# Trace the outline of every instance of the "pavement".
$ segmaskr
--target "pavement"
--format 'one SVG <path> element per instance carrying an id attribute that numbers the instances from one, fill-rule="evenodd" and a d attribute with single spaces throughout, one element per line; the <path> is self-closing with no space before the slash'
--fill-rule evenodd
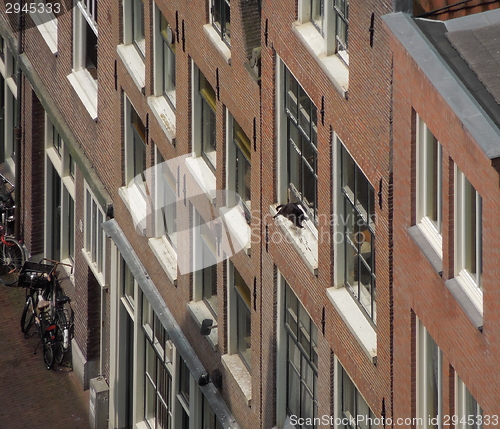
<path id="1" fill-rule="evenodd" d="M 39 338 L 36 334 L 26 340 L 20 329 L 20 319 L 24 305 L 25 289 L 0 285 L 0 429 L 24 429 L 32 427 L 38 429 L 89 429 L 89 391 L 84 391 L 72 371 L 69 363 L 63 361 L 61 366 L 55 364 L 52 370 L 46 370 L 43 360 L 41 344 L 37 347 L 37 354 L 33 354 Z M 33 327 L 31 332 L 35 332 Z"/>

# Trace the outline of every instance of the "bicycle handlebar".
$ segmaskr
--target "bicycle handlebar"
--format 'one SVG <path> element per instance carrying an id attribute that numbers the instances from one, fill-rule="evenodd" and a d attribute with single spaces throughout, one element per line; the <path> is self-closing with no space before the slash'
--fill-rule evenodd
<path id="1" fill-rule="evenodd" d="M 65 263 L 51 259 L 47 258 L 43 258 L 40 262 L 41 264 L 44 260 L 45 261 L 51 262 L 55 264 L 53 269 L 51 270 L 51 274 L 54 273 L 58 265 L 64 265 L 70 267 L 71 267 L 71 274 L 73 274 L 73 265 Z"/>

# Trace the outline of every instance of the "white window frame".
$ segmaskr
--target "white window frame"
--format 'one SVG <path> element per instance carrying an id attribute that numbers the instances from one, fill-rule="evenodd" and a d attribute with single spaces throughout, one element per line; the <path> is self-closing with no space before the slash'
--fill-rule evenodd
<path id="1" fill-rule="evenodd" d="M 356 162 L 346 147 L 338 136 L 335 133 L 332 137 L 334 141 L 334 159 L 336 159 L 334 166 L 337 170 L 334 174 L 333 190 L 334 198 L 334 212 L 336 215 L 336 220 L 334 223 L 335 250 L 334 255 L 334 283 L 337 288 L 344 288 L 350 290 L 346 285 L 346 245 L 348 245 L 345 239 L 340 240 L 336 237 L 344 237 L 346 232 L 345 228 L 348 224 L 349 220 L 345 211 L 346 197 L 342 189 L 342 147 L 354 162 L 355 167 L 364 177 L 369 186 L 371 186 L 367 176 Z M 368 309 L 363 306 L 359 296 L 355 297 L 353 292 L 349 292 L 352 298 L 360 310 L 360 314 L 364 315 L 371 325 L 376 325 L 376 298 L 372 299 L 373 290 L 370 294 L 370 308 L 372 314 L 368 313 Z M 376 231 L 374 219 L 372 219 L 360 209 L 358 211 L 358 204 L 355 204 L 356 208 L 352 209 L 357 211 L 369 219 L 364 219 L 368 231 L 373 237 L 370 242 L 372 247 L 375 240 L 375 250 L 371 250 L 372 255 L 374 255 L 377 247 L 376 240 Z M 370 275 L 376 277 L 376 266 L 373 266 Z M 354 238 L 363 239 L 357 233 Z M 362 253 L 362 246 L 358 253 Z M 375 204 L 374 198 L 372 203 Z M 374 284 L 370 284 L 372 288 Z"/>
<path id="2" fill-rule="evenodd" d="M 106 235 L 100 224 L 100 220 L 106 221 L 105 211 L 100 205 L 87 182 L 84 180 L 84 190 L 85 194 L 84 203 L 84 246 L 82 252 L 88 264 L 101 286 L 105 287 L 106 257 Z M 92 215 L 95 207 L 96 218 Z M 91 232 L 96 231 L 95 235 Z"/>
<path id="3" fill-rule="evenodd" d="M 165 68 L 164 53 L 165 45 L 167 42 L 161 32 L 162 15 L 167 24 L 166 32 L 171 35 L 172 40 L 172 44 L 175 48 L 169 47 L 171 46 L 165 48 L 168 49 L 167 55 L 169 55 L 169 64 L 170 66 L 173 56 L 174 66 L 176 59 L 176 55 L 174 51 L 176 47 L 175 34 L 170 24 L 166 18 L 162 13 L 156 4 L 154 5 L 153 26 L 153 47 L 154 51 L 153 66 L 153 72 L 154 84 L 153 88 L 155 97 L 163 97 L 168 103 L 175 115 L 176 97 L 176 87 L 175 82 L 173 88 L 165 90 Z"/>
<path id="4" fill-rule="evenodd" d="M 236 268 L 232 262 L 228 259 L 227 270 L 227 293 L 228 305 L 227 310 L 228 326 L 227 324 L 228 352 L 231 355 L 236 355 L 241 362 L 242 366 L 246 367 L 249 373 L 251 372 L 251 346 L 250 349 L 250 362 L 246 362 L 245 358 L 240 353 L 238 344 L 239 340 L 238 331 L 239 324 L 238 323 L 237 304 L 238 306 L 239 293 L 236 289 L 235 284 L 235 272 Z M 250 314 L 250 321 L 252 314 L 251 302 L 248 309 Z M 251 290 L 249 285 L 245 283 L 248 288 L 251 296 Z"/>
<path id="5" fill-rule="evenodd" d="M 454 188 L 455 200 L 455 226 L 454 230 L 455 276 L 457 280 L 480 313 L 483 314 L 482 266 L 482 198 L 455 163 L 454 170 L 455 184 Z M 475 233 L 476 273 L 470 273 L 467 268 L 468 249 L 466 247 L 466 237 L 472 233 L 471 227 L 465 220 L 469 218 L 466 209 L 470 204 L 471 195 L 468 195 L 467 188 L 470 188 L 475 194 L 475 201 L 476 229 Z"/>
<path id="6" fill-rule="evenodd" d="M 97 78 L 94 78 L 87 67 L 87 48 L 86 44 L 87 40 L 87 31 L 92 31 L 95 35 L 97 44 L 99 39 L 97 25 L 92 16 L 88 13 L 85 5 L 79 0 L 76 7 L 73 8 L 73 63 L 72 72 L 67 77 L 92 119 L 97 120 L 97 111 L 98 107 L 97 96 L 98 83 Z M 95 75 L 98 71 L 98 65 L 95 65 Z"/>
<path id="7" fill-rule="evenodd" d="M 155 237 L 163 237 L 177 254 L 177 201 L 176 180 L 162 156 L 157 146 L 155 152 L 155 214 Z M 165 222 L 167 222 L 167 228 L 165 228 Z M 172 220 L 169 223 L 168 219 Z"/>
<path id="8" fill-rule="evenodd" d="M 348 66 L 349 58 L 348 51 L 340 48 L 336 35 L 336 13 L 334 10 L 335 0 L 298 0 L 298 22 L 304 26 L 303 34 L 308 43 L 316 47 L 320 46 L 319 53 L 329 56 L 337 54 Z M 311 14 L 313 2 L 321 1 L 322 5 L 319 7 L 323 10 L 322 17 L 322 28 L 320 28 L 314 18 Z M 305 27 L 310 27 L 316 31 L 307 31 Z"/>
<path id="9" fill-rule="evenodd" d="M 133 126 L 131 122 L 132 112 L 135 111 L 145 128 L 145 126 L 131 102 L 126 95 L 124 95 L 125 99 L 124 108 L 124 139 L 125 149 L 124 153 L 125 171 L 125 185 L 130 186 L 131 182 L 139 188 L 145 198 L 147 194 L 147 183 L 145 179 L 146 171 L 140 172 L 140 177 L 134 176 L 135 161 L 134 150 L 134 133 Z M 147 141 L 143 141 L 144 145 L 144 156 L 146 163 L 146 169 L 147 167 L 147 160 L 148 152 Z"/>
<path id="10" fill-rule="evenodd" d="M 195 266 L 199 266 L 203 263 L 206 251 L 206 257 L 215 261 L 211 268 L 217 270 L 217 248 L 218 244 L 215 238 L 205 223 L 202 224 L 203 219 L 193 206 L 194 233 L 193 236 L 193 243 Z M 202 302 L 206 308 L 208 316 L 217 320 L 220 306 L 218 304 L 218 294 L 210 299 L 215 299 L 215 303 L 209 302 L 208 304 L 204 295 L 203 280 L 203 273 L 201 269 L 197 269 L 193 275 L 193 302 Z"/>
<path id="11" fill-rule="evenodd" d="M 341 363 L 336 354 L 334 357 L 334 385 L 335 389 L 334 402 L 335 429 L 340 429 L 349 428 L 356 429 L 361 428 L 361 425 L 357 426 L 338 424 L 344 420 L 348 422 L 356 421 L 358 417 L 363 417 L 365 421 L 372 422 L 375 418 L 375 416 L 369 405 L 352 379 Z M 342 375 L 344 374 L 349 378 L 355 391 L 355 404 L 357 415 L 345 414 L 343 400 L 345 395 Z M 374 429 L 378 427 L 373 424 L 364 423 L 363 427 L 367 429 Z"/>
<path id="12" fill-rule="evenodd" d="M 417 113 L 416 118 L 416 221 L 420 229 L 438 255 L 442 258 L 442 236 L 441 232 L 442 224 L 442 147 L 419 115 Z M 437 192 L 435 204 L 436 204 L 437 218 L 436 223 L 427 215 L 432 208 L 433 202 L 429 201 L 433 195 L 431 187 L 435 176 Z M 435 154 L 431 154 L 432 144 L 432 139 L 435 140 L 437 152 Z M 436 157 L 436 172 L 431 164 L 433 155 Z"/>
<path id="13" fill-rule="evenodd" d="M 472 395 L 463 381 L 462 381 L 457 372 L 455 372 L 455 414 L 457 420 L 455 426 L 456 429 L 482 429 L 485 423 L 488 423 L 498 424 L 498 416 L 484 416 L 483 411 L 481 407 Z M 489 422 L 485 419 L 491 420 Z"/>
<path id="14" fill-rule="evenodd" d="M 3 142 L 4 162 L 8 165 L 10 172 L 15 172 L 14 147 L 15 107 L 17 96 L 17 85 L 13 78 L 12 71 L 15 62 L 13 56 L 7 45 L 6 41 L 2 38 L 0 42 L 3 48 L 4 60 L 0 59 L 0 74 L 3 79 L 4 91 L 4 98 L 2 102 L 4 106 L 4 119 Z"/>
<path id="15" fill-rule="evenodd" d="M 417 429 L 432 429 L 436 427 L 436 416 L 437 418 L 437 429 L 442 429 L 443 425 L 443 419 L 442 415 L 443 405 L 443 356 L 442 352 L 430 335 L 421 321 L 417 317 L 416 322 L 416 422 Z M 437 404 L 436 415 L 430 415 L 429 401 L 434 399 Z M 431 354 L 433 345 L 437 350 L 437 368 L 434 368 Z M 431 379 L 434 369 L 437 369 L 437 377 L 436 384 L 434 387 Z M 437 398 L 433 398 L 434 394 L 433 388 L 437 391 Z"/>
<path id="16" fill-rule="evenodd" d="M 219 36 L 222 41 L 229 47 L 231 45 L 230 41 L 231 37 L 231 30 L 227 31 L 227 23 L 230 27 L 230 16 L 228 21 L 226 18 L 222 7 L 220 8 L 220 23 L 216 23 L 214 19 L 214 13 L 217 2 L 222 6 L 226 3 L 229 7 L 229 16 L 230 14 L 230 0 L 210 0 L 210 11 L 209 15 L 210 19 L 210 23 L 213 27 Z M 222 24 L 224 20 L 224 26 Z M 224 28 L 225 31 L 223 31 L 223 26 Z"/>
<path id="17" fill-rule="evenodd" d="M 69 231 L 72 223 L 73 227 L 73 258 L 75 257 L 76 247 L 75 249 L 76 227 L 75 221 L 76 205 L 76 193 L 75 178 L 70 175 L 70 163 L 72 160 L 68 147 L 61 138 L 60 141 L 60 147 L 57 151 L 53 144 L 54 134 L 57 130 L 50 120 L 47 114 L 45 114 L 45 148 L 46 156 L 45 175 L 46 179 L 45 184 L 45 195 L 51 195 L 50 187 L 52 183 L 54 171 L 58 176 L 61 184 L 61 192 L 60 199 L 61 207 L 60 243 L 56 244 L 52 242 L 54 235 L 52 229 L 52 218 L 54 214 L 52 208 L 52 202 L 51 198 L 45 198 L 45 245 L 44 252 L 46 257 L 53 258 L 52 249 L 53 244 L 57 245 L 60 250 L 60 260 L 66 264 L 74 265 L 69 246 Z M 73 203 L 73 222 L 70 221 L 70 206 L 71 200 Z M 53 170 L 49 167 L 53 165 Z"/>
<path id="18" fill-rule="evenodd" d="M 193 111 L 192 118 L 192 134 L 193 138 L 192 145 L 193 150 L 192 153 L 193 157 L 200 158 L 208 168 L 211 174 L 215 177 L 214 171 L 217 167 L 216 163 L 216 159 L 212 161 L 207 161 L 203 155 L 202 140 L 202 130 L 203 126 L 202 121 L 202 103 L 206 103 L 210 109 L 213 109 L 209 102 L 204 99 L 200 94 L 199 88 L 200 84 L 200 76 L 202 73 L 193 61 L 192 64 L 192 101 L 193 99 L 192 107 Z M 216 109 L 215 114 L 216 116 Z M 217 133 L 216 138 L 217 140 Z"/>
<path id="19" fill-rule="evenodd" d="M 134 26 L 134 2 L 138 2 L 142 1 L 144 9 L 143 16 L 143 20 L 145 16 L 145 5 L 143 0 L 123 0 L 123 45 L 132 45 L 137 53 L 137 57 L 143 62 L 145 61 L 146 50 L 145 49 L 145 38 L 139 41 L 139 43 L 134 39 L 135 35 Z M 143 24 L 144 30 L 144 37 L 146 32 L 145 24 Z"/>

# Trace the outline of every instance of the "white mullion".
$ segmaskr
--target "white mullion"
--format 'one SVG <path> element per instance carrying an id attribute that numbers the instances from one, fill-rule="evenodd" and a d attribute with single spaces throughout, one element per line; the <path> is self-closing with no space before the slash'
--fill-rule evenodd
<path id="1" fill-rule="evenodd" d="M 476 192 L 476 246 L 476 284 L 478 288 L 482 288 L 481 276 L 482 272 L 482 199 L 477 191 Z"/>
<path id="2" fill-rule="evenodd" d="M 437 172 L 436 176 L 437 184 L 436 188 L 437 190 L 437 196 L 436 200 L 437 208 L 436 207 L 437 213 L 437 225 L 438 233 L 441 234 L 442 228 L 442 148 L 441 144 L 437 141 Z"/>

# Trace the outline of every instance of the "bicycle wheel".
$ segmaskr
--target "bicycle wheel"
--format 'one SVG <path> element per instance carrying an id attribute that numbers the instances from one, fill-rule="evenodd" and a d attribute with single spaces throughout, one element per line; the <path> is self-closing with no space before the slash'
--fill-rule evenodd
<path id="1" fill-rule="evenodd" d="M 21 319 L 21 331 L 26 337 L 30 329 L 33 324 L 35 316 L 33 310 L 33 299 L 30 294 L 27 298 L 22 314 Z"/>
<path id="2" fill-rule="evenodd" d="M 64 358 L 65 353 L 64 346 L 64 335 L 62 330 L 58 327 L 57 326 L 56 331 L 54 349 L 54 354 L 55 362 L 59 365 L 61 364 Z"/>
<path id="3" fill-rule="evenodd" d="M 54 364 L 55 360 L 55 341 L 54 330 L 56 326 L 52 325 L 46 328 L 42 338 L 43 352 L 43 356 L 45 365 L 47 370 L 50 370 Z"/>
<path id="4" fill-rule="evenodd" d="M 13 285 L 17 282 L 21 268 L 26 261 L 26 256 L 22 245 L 18 241 L 11 237 L 4 237 L 0 242 L 0 265 L 4 268 L 0 276 L 0 283 L 9 286 Z"/>

